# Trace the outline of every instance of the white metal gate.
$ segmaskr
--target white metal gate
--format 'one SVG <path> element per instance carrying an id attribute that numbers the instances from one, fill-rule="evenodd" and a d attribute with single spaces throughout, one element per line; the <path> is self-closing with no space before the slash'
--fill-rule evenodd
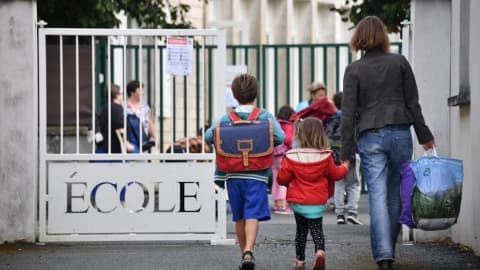
<path id="1" fill-rule="evenodd" d="M 161 130 L 170 138 L 169 145 L 174 145 L 174 133 L 180 128 L 187 137 L 192 136 L 191 121 L 205 123 L 205 109 L 210 105 L 217 118 L 225 109 L 225 91 L 226 49 L 225 32 L 217 30 L 100 29 L 67 29 L 39 28 L 39 35 L 39 237 L 39 241 L 113 241 L 136 240 L 210 240 L 212 244 L 234 242 L 226 237 L 226 207 L 224 190 L 215 190 L 213 182 L 214 153 L 190 153 L 187 139 L 186 153 L 179 154 L 171 152 L 165 153 L 162 145 L 155 151 L 148 153 L 111 153 L 111 149 L 106 153 L 96 154 L 95 140 L 87 140 L 97 128 L 95 113 L 99 111 L 97 98 L 103 90 L 98 88 L 98 82 L 103 82 L 108 90 L 106 107 L 111 111 L 110 89 L 113 83 L 118 83 L 124 89 L 128 79 L 138 79 L 143 86 L 145 76 L 142 72 L 147 64 L 153 65 L 153 84 L 148 86 L 153 94 L 148 97 L 156 122 L 167 127 Z M 191 61 L 202 61 L 193 74 L 175 80 L 175 75 L 165 75 L 165 64 L 168 59 L 163 58 L 166 37 L 187 37 L 195 40 L 196 50 L 201 52 L 201 56 Z M 113 69 L 119 70 L 118 66 L 111 69 L 111 45 L 129 47 L 132 43 L 139 47 L 139 77 L 127 75 L 129 56 L 124 48 L 121 58 L 121 82 L 111 82 Z M 205 44 L 217 46 L 213 54 L 213 77 L 213 102 L 206 105 Z M 163 95 L 176 87 L 176 81 L 183 81 L 185 90 L 183 98 L 177 94 Z M 142 54 L 142 47 L 154 47 L 153 61 L 146 61 L 146 56 Z M 183 119 L 175 119 L 175 103 L 181 103 L 185 112 Z M 97 57 L 101 42 L 106 45 L 105 57 Z M 193 82 L 203 90 L 193 95 L 189 89 Z M 196 110 L 190 110 L 191 104 L 198 104 Z M 106 72 L 99 72 L 106 62 Z M 159 95 L 159 88 L 168 89 Z M 111 115 L 107 126 L 111 129 Z M 111 143 L 111 133 L 109 129 L 108 136 Z M 124 120 L 124 130 L 128 129 Z M 127 97 L 124 90 L 124 103 Z"/>

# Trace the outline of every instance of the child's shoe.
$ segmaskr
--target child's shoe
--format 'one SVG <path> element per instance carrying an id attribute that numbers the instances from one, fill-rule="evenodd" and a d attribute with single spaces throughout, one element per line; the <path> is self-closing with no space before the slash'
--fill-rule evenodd
<path id="1" fill-rule="evenodd" d="M 285 215 L 292 214 L 293 212 L 290 207 L 286 206 L 288 207 L 282 208 L 278 208 L 274 210 L 275 215 L 276 214 L 280 214 Z"/>
<path id="2" fill-rule="evenodd" d="M 341 225 L 342 224 L 346 224 L 345 216 L 343 215 L 337 215 L 337 221 L 336 219 L 337 224 Z"/>
<path id="3" fill-rule="evenodd" d="M 252 252 L 250 251 L 245 251 L 242 256 L 242 259 L 241 264 L 239 268 L 239 270 L 254 270 L 255 266 L 255 260 Z"/>
<path id="4" fill-rule="evenodd" d="M 316 254 L 315 265 L 314 263 L 313 270 L 324 270 L 325 268 L 325 252 L 322 250 L 318 250 Z"/>
<path id="5" fill-rule="evenodd" d="M 305 265 L 306 265 L 305 261 L 300 261 L 302 260 L 295 259 L 293 265 L 293 269 L 305 269 Z"/>
<path id="6" fill-rule="evenodd" d="M 349 212 L 346 220 L 350 223 L 352 224 L 359 225 L 363 225 L 363 224 L 360 219 L 359 219 L 357 214 L 352 212 Z"/>

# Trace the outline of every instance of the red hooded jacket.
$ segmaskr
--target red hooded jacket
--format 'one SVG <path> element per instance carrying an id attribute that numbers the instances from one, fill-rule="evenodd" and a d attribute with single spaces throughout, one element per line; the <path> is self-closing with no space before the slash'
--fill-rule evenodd
<path id="1" fill-rule="evenodd" d="M 331 101 L 328 100 L 328 97 L 323 97 L 314 103 L 300 111 L 294 114 L 289 118 L 292 122 L 300 118 L 305 118 L 310 116 L 318 118 L 324 123 L 327 118 L 332 115 L 336 113 L 336 109 L 334 105 Z"/>
<path id="2" fill-rule="evenodd" d="M 330 197 L 333 196 L 334 188 L 334 182 L 340 180 L 346 176 L 348 169 L 343 165 L 335 165 L 331 152 L 327 150 L 322 151 L 315 149 L 298 148 L 288 151 L 282 161 L 280 170 L 277 176 L 277 182 L 281 185 L 287 186 L 287 202 L 306 204 L 325 204 Z"/>

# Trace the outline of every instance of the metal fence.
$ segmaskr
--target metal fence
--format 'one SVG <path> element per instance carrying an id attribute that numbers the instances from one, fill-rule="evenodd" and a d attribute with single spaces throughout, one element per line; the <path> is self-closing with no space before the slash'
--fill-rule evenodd
<path id="1" fill-rule="evenodd" d="M 293 107 L 301 101 L 308 98 L 308 94 L 306 90 L 311 83 L 321 81 L 326 85 L 330 96 L 342 90 L 343 71 L 348 64 L 361 56 L 357 54 L 353 54 L 347 43 L 327 43 L 325 44 L 288 44 L 266 45 L 227 45 L 227 65 L 241 65 L 246 67 L 248 73 L 255 75 L 261 85 L 260 94 L 257 100 L 257 105 L 266 108 L 275 114 L 282 105 L 288 104 Z M 205 54 L 201 56 L 201 46 L 197 44 L 194 46 L 195 70 L 199 72 L 198 65 L 205 64 L 205 81 L 186 82 L 186 78 L 175 78 L 172 89 L 174 98 L 180 91 L 184 96 L 189 83 L 197 94 L 201 88 L 201 83 L 205 84 L 207 95 L 205 117 L 206 121 L 211 123 L 213 119 L 212 106 L 212 57 L 217 46 L 211 45 L 204 46 Z M 154 61 L 155 49 L 150 45 L 143 45 L 141 50 L 138 45 L 118 46 L 112 44 L 110 54 L 115 57 L 115 53 L 123 54 L 123 50 L 127 50 L 129 62 L 128 72 L 132 78 L 140 78 L 140 54 L 144 57 L 144 64 L 143 81 L 148 94 L 148 103 L 152 102 L 153 92 L 153 76 L 152 65 Z M 183 117 L 186 113 L 177 106 L 172 111 L 172 115 L 166 115 L 162 109 L 157 114 L 159 122 L 160 145 L 165 145 L 163 122 L 168 118 Z M 173 128 L 173 138 L 183 137 L 187 136 L 186 122 L 181 126 Z M 391 44 L 392 52 L 401 53 L 403 44 L 396 42 Z M 161 98 L 160 102 L 163 106 L 166 89 L 161 85 L 159 90 Z M 158 55 L 160 62 L 164 61 L 163 46 L 158 46 L 159 51 Z M 118 60 L 112 57 L 110 63 L 110 70 L 114 71 Z M 113 71 L 110 82 L 114 83 L 122 80 Z M 200 113 L 200 100 L 196 100 L 196 115 Z M 197 119 L 195 126 L 196 131 L 203 127 Z M 101 106 L 102 99 L 99 95 L 97 107 Z M 99 92 L 104 87 L 98 85 Z M 162 69 L 159 75 L 163 76 Z M 204 61 L 199 61 L 202 56 Z"/>
<path id="2" fill-rule="evenodd" d="M 87 124 L 92 115 L 105 105 L 108 98 L 105 90 L 109 84 L 117 83 L 124 89 L 127 81 L 131 79 L 141 80 L 145 87 L 146 93 L 145 100 L 154 110 L 157 122 L 159 152 L 164 152 L 170 144 L 170 140 L 191 136 L 203 127 L 202 117 L 208 125 L 214 120 L 213 105 L 214 64 L 213 60 L 217 45 L 202 42 L 198 38 L 194 46 L 193 61 L 194 78 L 202 78 L 198 79 L 176 76 L 172 78 L 164 76 L 165 46 L 161 43 L 155 45 L 151 42 L 144 42 L 140 45 L 133 38 L 124 43 L 120 36 L 109 42 L 105 39 L 97 38 L 95 42 L 94 56 L 95 68 L 95 91 L 92 98 L 86 94 L 79 97 L 95 100 L 95 111 L 80 111 L 80 126 L 87 128 Z M 288 44 L 266 45 L 227 45 L 226 60 L 228 65 L 241 65 L 246 67 L 247 72 L 256 76 L 260 84 L 260 92 L 256 105 L 266 108 L 275 114 L 281 106 L 287 104 L 293 107 L 301 101 L 308 98 L 307 88 L 312 82 L 321 81 L 326 85 L 330 96 L 341 90 L 344 70 L 347 65 L 359 57 L 358 53 L 353 55 L 347 43 L 330 44 Z M 48 95 L 53 103 L 48 105 L 48 127 L 60 125 L 58 118 L 53 117 L 60 97 L 54 95 L 50 86 Z M 75 71 L 65 72 L 64 84 L 71 89 L 75 88 Z M 82 62 L 80 62 L 80 89 L 88 87 L 89 72 L 82 72 Z M 64 109 L 75 108 L 74 104 L 75 92 L 65 92 L 66 105 Z M 63 48 L 70 56 L 65 56 L 65 62 L 72 61 L 75 50 L 74 45 L 66 43 Z M 73 126 L 74 111 L 67 113 L 64 122 L 66 129 Z M 85 61 L 89 60 L 88 52 L 91 48 L 80 40 L 79 54 L 86 53 Z M 401 53 L 402 43 L 391 43 L 391 51 Z M 58 55 L 57 48 L 50 48 L 52 56 Z M 52 66 L 47 72 L 53 72 L 60 67 Z M 58 58 L 52 63 L 59 63 Z M 155 63 L 160 63 L 156 70 Z M 155 77 L 159 82 L 156 86 Z M 59 83 L 54 80 L 48 82 Z M 200 97 L 205 93 L 205 98 Z M 185 110 L 189 107 L 190 111 Z"/>
<path id="3" fill-rule="evenodd" d="M 38 37 L 39 103 L 39 241 L 204 240 L 209 240 L 213 243 L 234 243 L 226 237 L 226 207 L 224 190 L 215 190 L 213 180 L 215 154 L 204 151 L 197 153 L 189 152 L 187 139 L 186 153 L 142 153 L 127 153 L 124 146 L 121 153 L 113 153 L 110 146 L 106 153 L 97 153 L 95 140 L 88 141 L 87 127 L 94 131 L 99 124 L 94 115 L 103 107 L 108 114 L 105 132 L 111 147 L 113 132 L 123 130 L 123 134 L 117 133 L 118 140 L 126 144 L 128 131 L 126 113 L 122 113 L 123 119 L 123 128 L 112 128 L 112 98 L 110 90 L 114 82 L 125 86 L 127 81 L 135 79 L 149 88 L 146 100 L 140 96 L 140 104 L 147 103 L 159 114 L 169 117 L 160 124 L 160 134 L 165 137 L 165 144 L 174 146 L 176 132 L 182 131 L 182 135 L 191 135 L 194 126 L 204 125 L 207 106 L 210 116 L 219 115 L 224 111 L 224 82 L 226 50 L 225 33 L 220 30 L 106 29 L 76 29 L 40 28 Z M 165 37 L 195 37 L 200 41 L 194 61 L 196 69 L 187 76 L 181 77 L 166 73 L 164 68 L 165 48 L 162 44 Z M 114 66 L 107 65 L 114 58 L 111 47 L 120 43 L 123 51 Z M 119 69 L 122 77 L 112 79 L 113 69 Z M 127 48 L 137 48 L 138 54 L 127 54 Z M 204 58 L 208 60 L 208 79 L 206 75 Z M 216 47 L 215 51 L 205 49 L 206 45 Z M 191 84 L 198 85 L 195 91 L 191 91 Z M 209 85 L 207 102 L 205 83 Z M 144 47 L 156 48 L 145 53 Z M 184 90 L 176 92 L 180 84 Z M 129 70 L 136 71 L 136 74 L 129 74 Z M 125 90 L 122 102 L 126 102 Z M 177 115 L 177 107 L 183 114 Z"/>

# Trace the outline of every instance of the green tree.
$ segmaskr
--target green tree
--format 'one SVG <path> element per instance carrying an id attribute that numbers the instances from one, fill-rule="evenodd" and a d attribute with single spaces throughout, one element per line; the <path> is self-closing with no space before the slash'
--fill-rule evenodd
<path id="1" fill-rule="evenodd" d="M 371 15 L 375 15 L 382 19 L 390 33 L 400 33 L 402 28 L 401 22 L 405 20 L 409 20 L 410 10 L 410 0 L 366 0 L 362 1 L 356 0 L 345 0 L 345 7 L 333 8 L 330 10 L 337 12 L 341 15 L 344 22 L 351 21 L 355 26 L 363 17 Z"/>
<path id="2" fill-rule="evenodd" d="M 46 21 L 50 27 L 70 27 L 93 28 L 110 28 L 119 26 L 120 22 L 115 15 L 123 10 L 127 16 L 135 19 L 139 26 L 155 28 L 157 27 L 168 28 L 191 28 L 191 22 L 186 19 L 186 15 L 190 9 L 189 5 L 184 4 L 172 5 L 169 0 L 68 0 L 37 0 L 38 18 Z"/>

